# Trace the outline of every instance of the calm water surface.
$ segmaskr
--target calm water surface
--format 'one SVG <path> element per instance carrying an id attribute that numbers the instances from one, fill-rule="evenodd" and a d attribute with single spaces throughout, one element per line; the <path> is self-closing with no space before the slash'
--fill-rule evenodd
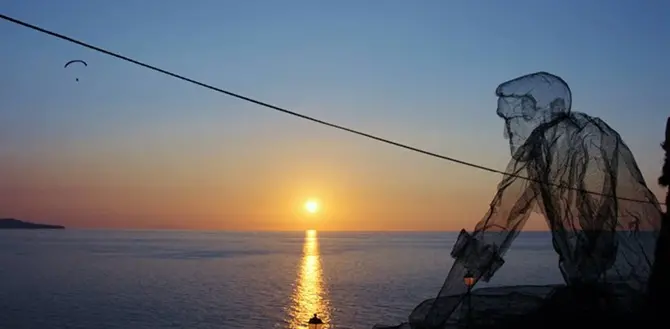
<path id="1" fill-rule="evenodd" d="M 28 231 L 0 231 L 0 328 L 113 329 L 192 328 L 198 329 L 231 328 L 301 328 L 313 313 L 317 313 L 333 328 L 370 328 L 374 323 L 401 323 L 419 302 L 436 295 L 451 265 L 449 254 L 457 233 L 337 233 L 327 232 L 259 233 L 172 231 L 104 231 L 100 230 Z M 522 233 L 506 258 L 506 264 L 488 285 L 557 283 L 561 281 L 548 233 Z"/>

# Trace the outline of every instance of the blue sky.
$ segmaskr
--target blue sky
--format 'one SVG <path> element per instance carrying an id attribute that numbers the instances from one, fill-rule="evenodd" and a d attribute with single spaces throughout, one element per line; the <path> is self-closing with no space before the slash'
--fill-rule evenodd
<path id="1" fill-rule="evenodd" d="M 650 185 L 654 187 L 661 160 L 660 142 L 669 108 L 665 99 L 670 53 L 670 4 L 666 1 L 287 1 L 160 0 L 76 1 L 20 0 L 0 3 L 0 12 L 228 90 L 331 121 L 484 165 L 503 169 L 509 158 L 501 120 L 495 115 L 495 86 L 504 81 L 533 71 L 548 71 L 564 78 L 572 86 L 574 109 L 600 117 L 620 132 L 633 151 Z M 150 162 L 172 163 L 179 173 L 210 160 L 218 163 L 222 172 L 234 171 L 244 164 L 272 161 L 290 168 L 296 164 L 280 162 L 281 156 L 301 157 L 301 153 L 282 153 L 276 150 L 302 149 L 306 171 L 329 175 L 318 170 L 342 162 L 372 185 L 391 180 L 425 190 L 432 183 L 467 189 L 465 181 L 486 184 L 483 206 L 500 177 L 430 159 L 308 123 L 190 85 L 6 22 L 0 22 L 2 74 L 0 78 L 1 119 L 0 156 L 20 170 L 48 171 L 53 187 L 74 184 L 63 169 L 74 163 L 134 167 L 133 172 L 151 170 Z M 69 59 L 84 59 L 90 66 L 62 68 Z M 165 181 L 164 177 L 144 182 L 149 185 Z M 18 172 L 5 169 L 5 178 Z M 415 178 L 418 171 L 426 178 Z M 197 179 L 189 178 L 192 187 Z"/>

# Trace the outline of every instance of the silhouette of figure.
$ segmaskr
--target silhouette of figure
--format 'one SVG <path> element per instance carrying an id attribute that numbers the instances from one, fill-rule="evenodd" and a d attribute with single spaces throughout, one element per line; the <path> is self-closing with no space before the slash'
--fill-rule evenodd
<path id="1" fill-rule="evenodd" d="M 467 288 L 462 279 L 466 272 L 472 273 L 477 280 L 488 281 L 504 262 L 503 257 L 533 211 L 544 216 L 552 233 L 553 246 L 559 257 L 559 268 L 567 284 L 600 283 L 622 285 L 637 292 L 644 292 L 653 261 L 654 249 L 662 215 L 658 200 L 648 188 L 632 154 L 617 132 L 600 119 L 581 113 L 571 111 L 572 101 L 570 88 L 560 77 L 544 72 L 538 72 L 507 81 L 496 88 L 498 99 L 497 113 L 505 122 L 505 135 L 508 139 L 512 158 L 507 168 L 507 174 L 502 180 L 485 216 L 476 226 L 472 234 L 462 231 L 451 253 L 455 261 L 436 299 L 427 307 L 417 307 L 410 317 L 410 322 L 414 328 L 432 328 L 442 326 L 461 301 Z M 634 203 L 625 198 L 644 201 Z M 460 295 L 460 298 L 440 298 Z"/>
<path id="2" fill-rule="evenodd" d="M 312 318 L 308 321 L 308 324 L 323 324 L 323 321 L 319 318 L 318 318 L 316 313 L 314 313 Z"/>

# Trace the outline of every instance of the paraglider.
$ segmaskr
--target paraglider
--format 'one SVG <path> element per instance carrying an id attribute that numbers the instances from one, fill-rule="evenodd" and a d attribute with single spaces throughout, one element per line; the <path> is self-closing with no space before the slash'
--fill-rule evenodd
<path id="1" fill-rule="evenodd" d="M 66 68 L 70 65 L 74 63 L 80 63 L 84 65 L 85 66 L 87 66 L 87 63 L 85 61 L 81 60 L 69 60 L 64 66 L 64 68 Z M 76 77 L 76 81 L 79 81 L 78 77 L 77 79 Z"/>

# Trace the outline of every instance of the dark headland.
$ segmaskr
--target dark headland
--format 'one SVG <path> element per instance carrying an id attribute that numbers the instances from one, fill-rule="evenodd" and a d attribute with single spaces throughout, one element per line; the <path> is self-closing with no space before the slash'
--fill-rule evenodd
<path id="1" fill-rule="evenodd" d="M 19 220 L 11 218 L 0 218 L 0 229 L 64 229 L 64 226 L 56 225 L 52 225 L 33 223 Z"/>

